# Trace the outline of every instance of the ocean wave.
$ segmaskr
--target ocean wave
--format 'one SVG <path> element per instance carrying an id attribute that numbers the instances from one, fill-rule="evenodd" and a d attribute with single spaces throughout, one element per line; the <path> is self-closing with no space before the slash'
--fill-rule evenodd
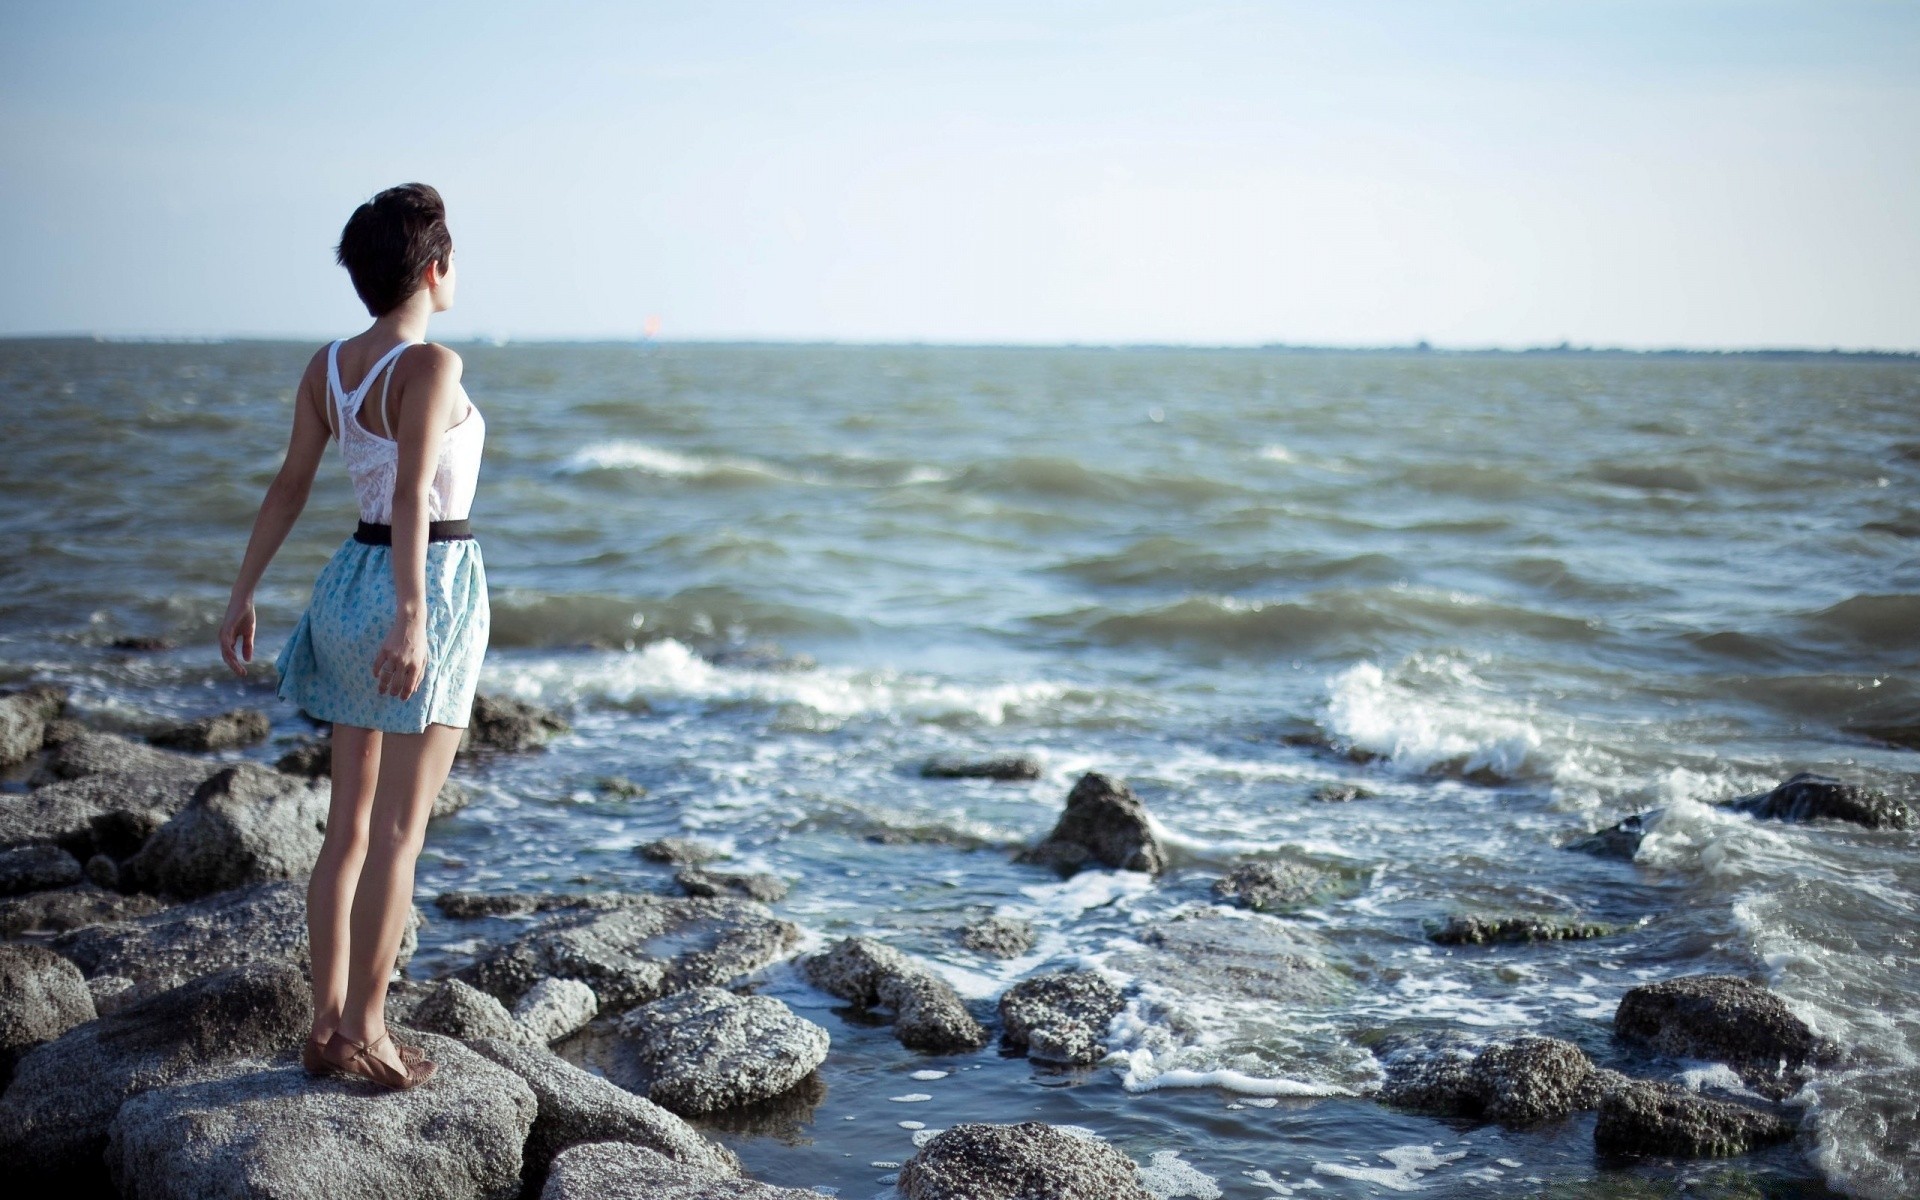
<path id="1" fill-rule="evenodd" d="M 1502 780 L 1552 774 L 1552 764 L 1539 761 L 1545 739 L 1532 714 L 1523 709 L 1517 711 L 1492 694 L 1464 664 L 1450 658 L 1417 658 L 1393 678 L 1372 662 L 1359 662 L 1328 681 L 1327 719 L 1330 732 L 1349 746 L 1389 760 L 1410 771 Z"/>
<path id="2" fill-rule="evenodd" d="M 845 636 L 855 631 L 855 625 L 836 614 L 756 598 L 725 587 L 701 587 L 662 597 L 627 597 L 581 592 L 551 592 L 527 588 L 499 588 L 492 593 L 492 645 L 504 648 L 536 648 L 586 646 L 614 649 L 666 637 L 697 645 L 794 636 Z"/>
<path id="3" fill-rule="evenodd" d="M 1339 579 L 1385 583 L 1408 576 L 1409 566 L 1390 554 L 1375 552 L 1333 556 L 1307 550 L 1236 557 L 1184 538 L 1162 535 L 1140 540 L 1116 553 L 1070 559 L 1055 565 L 1051 570 L 1105 587 L 1165 587 L 1197 592 L 1229 593 L 1281 581 L 1303 580 L 1316 582 Z"/>
<path id="4" fill-rule="evenodd" d="M 620 438 L 581 448 L 564 460 L 559 469 L 562 473 L 579 475 L 600 472 L 637 472 L 664 478 L 706 482 L 744 484 L 771 482 L 816 482 L 810 478 L 746 457 L 689 453 L 669 449 L 641 441 Z"/>
<path id="5" fill-rule="evenodd" d="M 1890 593 L 1886 594 L 1859 594 L 1807 616 L 1808 623 L 1818 630 L 1873 649 L 1904 650 L 1920 648 L 1920 596 L 1912 593 Z"/>
<path id="6" fill-rule="evenodd" d="M 1241 485 L 1207 476 L 1150 471 L 1127 474 L 1105 468 L 1096 469 L 1074 458 L 1054 455 L 1023 455 L 971 463 L 952 477 L 946 486 L 954 491 L 1022 494 L 1073 500 L 1138 501 L 1144 497 L 1161 500 L 1203 501 L 1246 492 Z"/>

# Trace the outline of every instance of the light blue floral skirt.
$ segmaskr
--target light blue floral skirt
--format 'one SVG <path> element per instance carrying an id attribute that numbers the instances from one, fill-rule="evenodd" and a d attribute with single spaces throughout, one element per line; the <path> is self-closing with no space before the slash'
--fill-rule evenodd
<path id="1" fill-rule="evenodd" d="M 430 723 L 466 728 L 490 629 L 490 613 L 483 560 L 477 540 L 465 539 L 428 542 L 425 565 L 428 657 L 421 684 L 408 700 L 381 694 L 371 668 L 379 648 L 391 629 L 396 609 L 391 547 L 365 544 L 349 537 L 317 576 L 310 602 L 275 661 L 279 676 L 278 694 L 318 720 L 397 733 L 421 733 Z"/>

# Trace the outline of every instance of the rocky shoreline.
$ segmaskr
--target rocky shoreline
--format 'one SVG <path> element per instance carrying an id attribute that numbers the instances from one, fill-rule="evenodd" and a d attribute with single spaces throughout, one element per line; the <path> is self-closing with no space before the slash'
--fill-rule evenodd
<path id="1" fill-rule="evenodd" d="M 790 881 L 712 869 L 713 848 L 678 838 L 635 847 L 642 857 L 672 867 L 681 893 L 445 893 L 410 926 L 399 962 L 406 964 L 422 921 L 524 920 L 444 978 L 395 982 L 388 1020 L 441 1065 L 435 1079 L 412 1093 L 385 1093 L 353 1080 L 307 1078 L 296 1059 L 309 1020 L 304 885 L 326 827 L 328 743 L 313 738 L 269 766 L 204 757 L 266 740 L 266 717 L 243 709 L 154 732 L 145 743 L 66 719 L 60 689 L 40 685 L 0 697 L 0 765 L 29 771 L 29 790 L 0 794 L 0 1157 L 34 1187 L 129 1197 L 273 1196 L 782 1198 L 820 1194 L 746 1180 L 738 1157 L 689 1123 L 801 1090 L 833 1052 L 829 1032 L 740 980 L 790 959 L 806 983 L 887 1024 L 904 1055 L 968 1053 L 991 1043 L 1063 1071 L 1101 1063 L 1127 993 L 1099 971 L 1036 970 L 1007 988 L 990 1010 L 964 1000 L 932 967 L 874 937 L 851 937 L 796 958 L 803 931 L 772 912 Z M 1528 1129 L 1591 1110 L 1600 1155 L 1729 1156 L 1796 1137 L 1800 1111 L 1783 1103 L 1816 1073 L 1848 1059 L 1763 986 L 1735 975 L 1694 975 L 1636 986 L 1618 1004 L 1606 1066 L 1572 1043 L 1533 1035 L 1490 1043 L 1384 1036 L 1370 1045 L 1384 1080 L 1373 1099 L 1408 1110 Z M 1126 965 L 1136 976 L 1233 996 L 1306 999 L 1331 985 L 1310 939 L 1291 930 L 1285 915 L 1355 885 L 1315 865 L 1258 859 L 1237 864 L 1213 888 L 1218 905 L 1144 927 Z M 925 1137 L 897 1180 L 911 1200 L 1148 1197 L 1135 1163 L 1110 1145 L 1067 1128 L 1033 1124 L 957 1126 Z M 1174 862 L 1143 803 L 1123 781 L 1089 771 L 1072 788 L 1057 826 L 1017 860 L 1064 876 L 1094 865 L 1158 876 Z M 1875 828 L 1911 828 L 1915 817 L 1901 802 L 1840 781 L 1804 775 L 1728 806 L 1760 820 L 1840 819 Z M 1613 930 L 1568 916 L 1461 912 L 1428 935 L 1437 943 L 1499 954 L 1501 944 L 1608 936 Z M 508 699 L 482 698 L 463 755 L 527 754 L 567 728 L 561 717 Z M 1017 919 L 989 916 L 954 933 L 978 954 L 1013 959 L 1033 948 L 1034 930 Z M 929 762 L 929 779 L 1033 779 L 1029 759 Z M 1568 848 L 1627 855 L 1658 814 L 1642 814 Z M 1662 1063 L 1724 1063 L 1735 1082 L 1692 1090 L 1655 1076 Z M 616 1067 L 603 1078 L 554 1051 L 572 1038 L 603 1044 Z M 434 816 L 458 812 L 468 793 L 450 782 Z"/>

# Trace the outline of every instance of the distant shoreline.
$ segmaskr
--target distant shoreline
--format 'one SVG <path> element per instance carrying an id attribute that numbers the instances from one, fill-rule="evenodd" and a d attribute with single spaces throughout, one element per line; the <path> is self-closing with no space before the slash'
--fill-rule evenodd
<path id="1" fill-rule="evenodd" d="M 1642 349 L 1561 344 L 1518 348 L 1492 347 L 1437 347 L 1424 342 L 1407 345 L 1351 346 L 1280 343 L 1240 344 L 1125 342 L 998 343 L 984 342 L 710 339 L 576 338 L 509 338 L 471 337 L 446 339 L 446 344 L 458 346 L 644 346 L 702 348 L 780 349 L 837 348 L 855 350 L 951 350 L 1169 352 L 1445 358 L 1622 358 L 1792 361 L 1920 362 L 1920 350 L 1828 349 L 1782 347 L 1730 349 L 1683 347 Z M 75 343 L 143 345 L 311 344 L 326 340 L 317 335 L 164 336 L 52 333 L 0 335 L 0 344 Z"/>

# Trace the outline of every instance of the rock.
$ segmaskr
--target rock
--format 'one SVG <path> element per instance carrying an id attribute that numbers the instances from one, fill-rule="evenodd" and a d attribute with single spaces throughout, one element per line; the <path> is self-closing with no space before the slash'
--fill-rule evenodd
<path id="1" fill-rule="evenodd" d="M 1911 829 L 1920 824 L 1912 808 L 1905 802 L 1875 789 L 1824 776 L 1803 772 L 1795 775 L 1771 791 L 1730 801 L 1724 806 L 1763 819 L 1797 822 L 1826 819 L 1844 821 L 1876 829 Z"/>
<path id="2" fill-rule="evenodd" d="M 1485 1098 L 1471 1071 L 1478 1047 L 1456 1033 L 1423 1039 L 1392 1037 L 1375 1049 L 1385 1077 L 1376 1098 L 1383 1103 L 1438 1116 L 1472 1116 L 1484 1111 Z"/>
<path id="3" fill-rule="evenodd" d="M 635 1144 L 655 1152 L 676 1163 L 715 1178 L 735 1178 L 742 1172 L 738 1158 L 729 1150 L 706 1139 L 676 1115 L 570 1063 L 544 1048 L 496 1039 L 478 1039 L 471 1048 L 515 1074 L 531 1087 L 539 1107 L 525 1144 L 526 1173 L 531 1183 L 560 1153 L 577 1144 L 610 1141 Z"/>
<path id="4" fill-rule="evenodd" d="M 928 760 L 921 767 L 921 777 L 946 779 L 967 778 L 983 778 L 1002 781 L 1022 781 L 1040 779 L 1043 773 L 1042 763 L 1031 754 L 1014 754 L 975 760 L 936 758 Z"/>
<path id="5" fill-rule="evenodd" d="M 1034 977 L 1018 982 L 1000 997 L 999 1010 L 1003 1026 L 1002 1040 L 1008 1047 L 1026 1050 L 1030 1057 L 1044 1062 L 1084 1065 L 1094 1063 L 1105 1057 L 1104 1037 L 1112 1020 L 1125 1006 L 1119 990 L 1102 976 L 1092 971 L 1068 971 Z"/>
<path id="6" fill-rule="evenodd" d="M 591 987 L 577 980 L 547 978 L 539 981 L 519 999 L 512 1014 L 514 1020 L 528 1036 L 542 1044 L 548 1044 L 567 1036 L 592 1021 L 598 1012 L 598 999 Z"/>
<path id="7" fill-rule="evenodd" d="M 1152 829 L 1145 806 L 1127 786 L 1096 772 L 1088 772 L 1075 784 L 1068 797 L 1065 812 L 1045 841 L 1018 854 L 1017 861 L 1050 865 L 1069 872 L 1090 863 L 1157 874 L 1166 869 L 1167 857 Z"/>
<path id="8" fill-rule="evenodd" d="M 71 1185 L 100 1181 L 110 1121 L 127 1097 L 201 1074 L 220 1063 L 241 1057 L 273 1055 L 298 1046 L 310 1026 L 311 986 L 298 969 L 283 963 L 255 963 L 202 977 L 76 1027 L 20 1057 L 12 1084 L 0 1098 L 0 1160 L 8 1163 L 10 1184 Z"/>
<path id="9" fill-rule="evenodd" d="M 1228 909 L 1208 908 L 1148 924 L 1135 936 L 1145 949 L 1118 954 L 1112 963 L 1116 969 L 1188 994 L 1300 1003 L 1324 1003 L 1336 997 L 1342 983 L 1324 959 L 1321 939 L 1311 931 L 1276 918 L 1244 915 Z"/>
<path id="10" fill-rule="evenodd" d="M 1302 864 L 1256 861 L 1241 864 L 1213 885 L 1212 892 L 1217 899 L 1229 901 L 1241 907 L 1263 912 L 1277 912 L 1300 908 L 1326 895 L 1337 880 L 1327 873 Z"/>
<path id="11" fill-rule="evenodd" d="M 1613 825 L 1567 843 L 1563 848 L 1570 851 L 1590 854 L 1599 857 L 1617 858 L 1631 861 L 1635 856 L 1643 839 L 1652 829 L 1663 810 L 1652 810 L 1634 814 Z"/>
<path id="12" fill-rule="evenodd" d="M 535 1095 L 518 1077 L 454 1040 L 425 1034 L 420 1046 L 438 1066 L 434 1077 L 418 1088 L 394 1092 L 354 1079 L 311 1079 L 290 1052 L 230 1062 L 206 1076 L 153 1088 L 127 1099 L 109 1125 L 105 1158 L 109 1174 L 127 1200 L 334 1200 L 350 1197 L 386 1200 L 513 1200 L 521 1190 L 522 1147 L 536 1114 Z"/>
<path id="13" fill-rule="evenodd" d="M 622 799 L 631 799 L 645 797 L 648 793 L 648 789 L 624 776 L 616 775 L 602 776 L 595 782 L 595 789 L 602 794 Z"/>
<path id="14" fill-rule="evenodd" d="M 134 981 L 121 976 L 101 975 L 84 981 L 97 1013 L 103 1015 L 121 1011 L 137 1001 L 139 996 Z"/>
<path id="15" fill-rule="evenodd" d="M 1760 1146 L 1790 1140 L 1795 1134 L 1795 1125 L 1779 1115 L 1739 1104 L 1703 1097 L 1676 1086 L 1635 1080 L 1613 1090 L 1601 1101 L 1594 1131 L 1595 1147 L 1605 1153 L 1699 1156 L 1724 1156 L 1744 1153 Z"/>
<path id="16" fill-rule="evenodd" d="M 489 1037 L 510 1041 L 526 1039 L 528 1035 L 497 999 L 457 979 L 444 979 L 411 1010 L 407 1023 L 411 1027 L 450 1037 L 466 1040 Z"/>
<path id="17" fill-rule="evenodd" d="M 1697 974 L 1634 987 L 1623 996 L 1614 1016 L 1614 1034 L 1621 1040 L 1676 1059 L 1699 1059 L 1730 1064 L 1755 1089 L 1781 1096 L 1791 1089 L 1792 1078 L 1804 1067 L 1830 1060 L 1837 1049 L 1820 1037 L 1767 988 L 1735 976 Z"/>
<path id="18" fill-rule="evenodd" d="M 188 898 L 268 880 L 299 878 L 310 874 L 323 842 L 331 789 L 326 782 L 299 781 L 249 762 L 219 769 L 196 790 L 190 802 L 148 838 L 139 851 L 121 865 L 120 880 L 134 889 Z"/>
<path id="19" fill-rule="evenodd" d="M 675 881 L 688 896 L 708 898 L 734 896 L 771 904 L 783 899 L 788 891 L 788 885 L 776 876 L 766 873 L 727 873 L 704 870 L 696 867 L 687 867 L 676 873 Z"/>
<path id="20" fill-rule="evenodd" d="M 0 944 L 0 1088 L 12 1076 L 13 1066 L 23 1052 L 59 1036 L 75 1025 L 94 1019 L 97 1014 L 92 997 L 78 968 L 69 960 L 39 945 Z"/>
<path id="21" fill-rule="evenodd" d="M 1382 1047 L 1382 1065 L 1387 1077 L 1377 1097 L 1383 1102 L 1437 1115 L 1482 1117 L 1516 1129 L 1563 1118 L 1573 1112 L 1594 1108 L 1608 1091 L 1625 1081 L 1617 1072 L 1598 1070 L 1580 1048 L 1562 1040 L 1528 1035 L 1475 1050 L 1457 1038 L 1443 1037 Z"/>
<path id="22" fill-rule="evenodd" d="M 0 852 L 0 895 L 8 896 L 66 886 L 79 882 L 83 875 L 81 864 L 74 856 L 58 846 L 50 843 L 31 843 Z"/>
<path id="23" fill-rule="evenodd" d="M 35 787 L 99 775 L 129 776 L 154 780 L 182 790 L 179 803 L 183 803 L 196 784 L 217 769 L 217 764 L 183 753 L 158 748 L 115 734 L 93 730 L 70 722 L 60 722 L 58 730 L 50 726 L 47 741 L 54 748 L 29 781 Z"/>
<path id="24" fill-rule="evenodd" d="M 158 652 L 174 648 L 174 643 L 165 637 L 145 635 L 128 635 L 113 638 L 106 644 L 109 649 L 131 652 Z"/>
<path id="25" fill-rule="evenodd" d="M 753 1103 L 784 1093 L 810 1074 L 824 1060 L 830 1040 L 826 1030 L 793 1014 L 781 1000 L 764 996 L 739 996 L 718 988 L 697 988 L 665 997 L 628 1011 L 620 1020 L 619 1031 L 631 1040 L 646 1081 L 645 1094 L 656 1103 L 683 1115 L 696 1115 Z"/>
<path id="26" fill-rule="evenodd" d="M 1032 949 L 1035 942 L 1035 933 L 1030 923 L 1022 918 L 1003 916 L 989 916 L 965 926 L 959 933 L 960 943 L 968 949 L 987 956 L 1004 959 L 1019 957 Z"/>
<path id="27" fill-rule="evenodd" d="M 469 724 L 460 744 L 459 753 L 468 754 L 484 750 L 512 753 L 530 750 L 545 745 L 553 736 L 570 731 L 569 723 L 551 711 L 511 698 L 475 694 Z"/>
<path id="28" fill-rule="evenodd" d="M 959 1124 L 928 1140 L 904 1167 L 899 1176 L 899 1191 L 911 1200 L 1152 1200 L 1133 1162 L 1101 1139 L 1073 1135 L 1045 1124 L 1030 1122 L 1017 1125 Z"/>
<path id="29" fill-rule="evenodd" d="M 717 985 L 783 957 L 799 939 L 799 929 L 750 901 L 626 895 L 620 907 L 563 914 L 549 919 L 455 974 L 511 1006 L 543 976 L 576 979 L 593 987 L 602 1009 L 621 1010 L 687 988 Z"/>
<path id="30" fill-rule="evenodd" d="M 35 842 L 54 842 L 83 861 L 98 851 L 118 858 L 135 852 L 147 836 L 188 803 L 199 784 L 218 768 L 204 760 L 149 747 L 116 736 L 76 728 L 67 732 L 34 774 L 35 789 L 24 795 L 0 794 L 0 849 Z"/>
<path id="31" fill-rule="evenodd" d="M 942 1054 L 975 1049 L 987 1043 L 988 1033 L 972 1016 L 949 984 L 900 952 L 871 938 L 848 937 L 825 952 L 806 957 L 800 966 L 812 985 L 862 1008 L 878 1005 L 893 1008 L 895 1037 L 908 1048 Z"/>
<path id="32" fill-rule="evenodd" d="M 1449 917 L 1445 925 L 1430 934 L 1430 940 L 1439 945 L 1477 945 L 1587 939 L 1607 936 L 1616 931 L 1615 926 L 1519 916 L 1489 917 L 1455 915 Z"/>
<path id="33" fill-rule="evenodd" d="M 173 726 L 148 736 L 149 743 L 163 748 L 202 753 L 253 745 L 266 740 L 272 730 L 267 714 L 255 709 L 240 708 Z"/>
<path id="34" fill-rule="evenodd" d="M 95 853 L 88 858 L 82 869 L 84 878 L 102 889 L 117 890 L 120 884 L 120 864 L 107 854 Z"/>
<path id="35" fill-rule="evenodd" d="M 714 665 L 746 670 L 788 672 L 812 670 L 818 665 L 811 655 L 803 653 L 791 654 L 769 640 L 751 643 L 717 647 L 704 652 L 704 657 Z"/>
<path id="36" fill-rule="evenodd" d="M 1318 785 L 1312 793 L 1314 799 L 1321 802 L 1336 803 L 1348 802 L 1356 800 L 1374 798 L 1376 793 L 1358 784 L 1331 782 Z"/>
<path id="37" fill-rule="evenodd" d="M 697 866 L 723 857 L 722 852 L 716 848 L 695 840 L 673 837 L 666 837 L 637 846 L 634 853 L 651 862 Z"/>
<path id="38" fill-rule="evenodd" d="M 121 975 L 141 983 L 144 995 L 171 988 L 192 978 L 243 964 L 270 962 L 304 967 L 308 959 L 305 886 L 298 882 L 274 881 L 223 892 L 123 921 L 83 926 L 53 937 L 50 947 L 75 961 L 86 975 Z M 402 939 L 396 965 L 404 965 L 417 945 L 418 910 Z"/>
<path id="39" fill-rule="evenodd" d="M 30 933 L 55 933 L 91 925 L 123 921 L 149 914 L 167 906 L 161 898 L 144 895 L 125 895 L 85 884 L 56 891 L 48 891 L 0 901 L 0 937 L 11 938 Z"/>
<path id="40" fill-rule="evenodd" d="M 648 1149 L 623 1142 L 590 1142 L 570 1148 L 555 1158 L 539 1200 L 818 1200 L 822 1193 L 815 1190 L 784 1188 L 744 1179 L 720 1179 L 673 1162 Z"/>
<path id="41" fill-rule="evenodd" d="M 23 761 L 38 751 L 43 743 L 48 723 L 58 717 L 67 697 L 67 689 L 53 685 L 39 684 L 0 697 L 0 767 L 9 766 Z"/>
<path id="42" fill-rule="evenodd" d="M 285 773 L 311 779 L 331 778 L 332 755 L 330 737 L 304 741 L 278 759 L 275 768 Z M 430 814 L 430 819 L 439 819 L 456 813 L 471 803 L 471 793 L 449 777 L 436 795 Z"/>

